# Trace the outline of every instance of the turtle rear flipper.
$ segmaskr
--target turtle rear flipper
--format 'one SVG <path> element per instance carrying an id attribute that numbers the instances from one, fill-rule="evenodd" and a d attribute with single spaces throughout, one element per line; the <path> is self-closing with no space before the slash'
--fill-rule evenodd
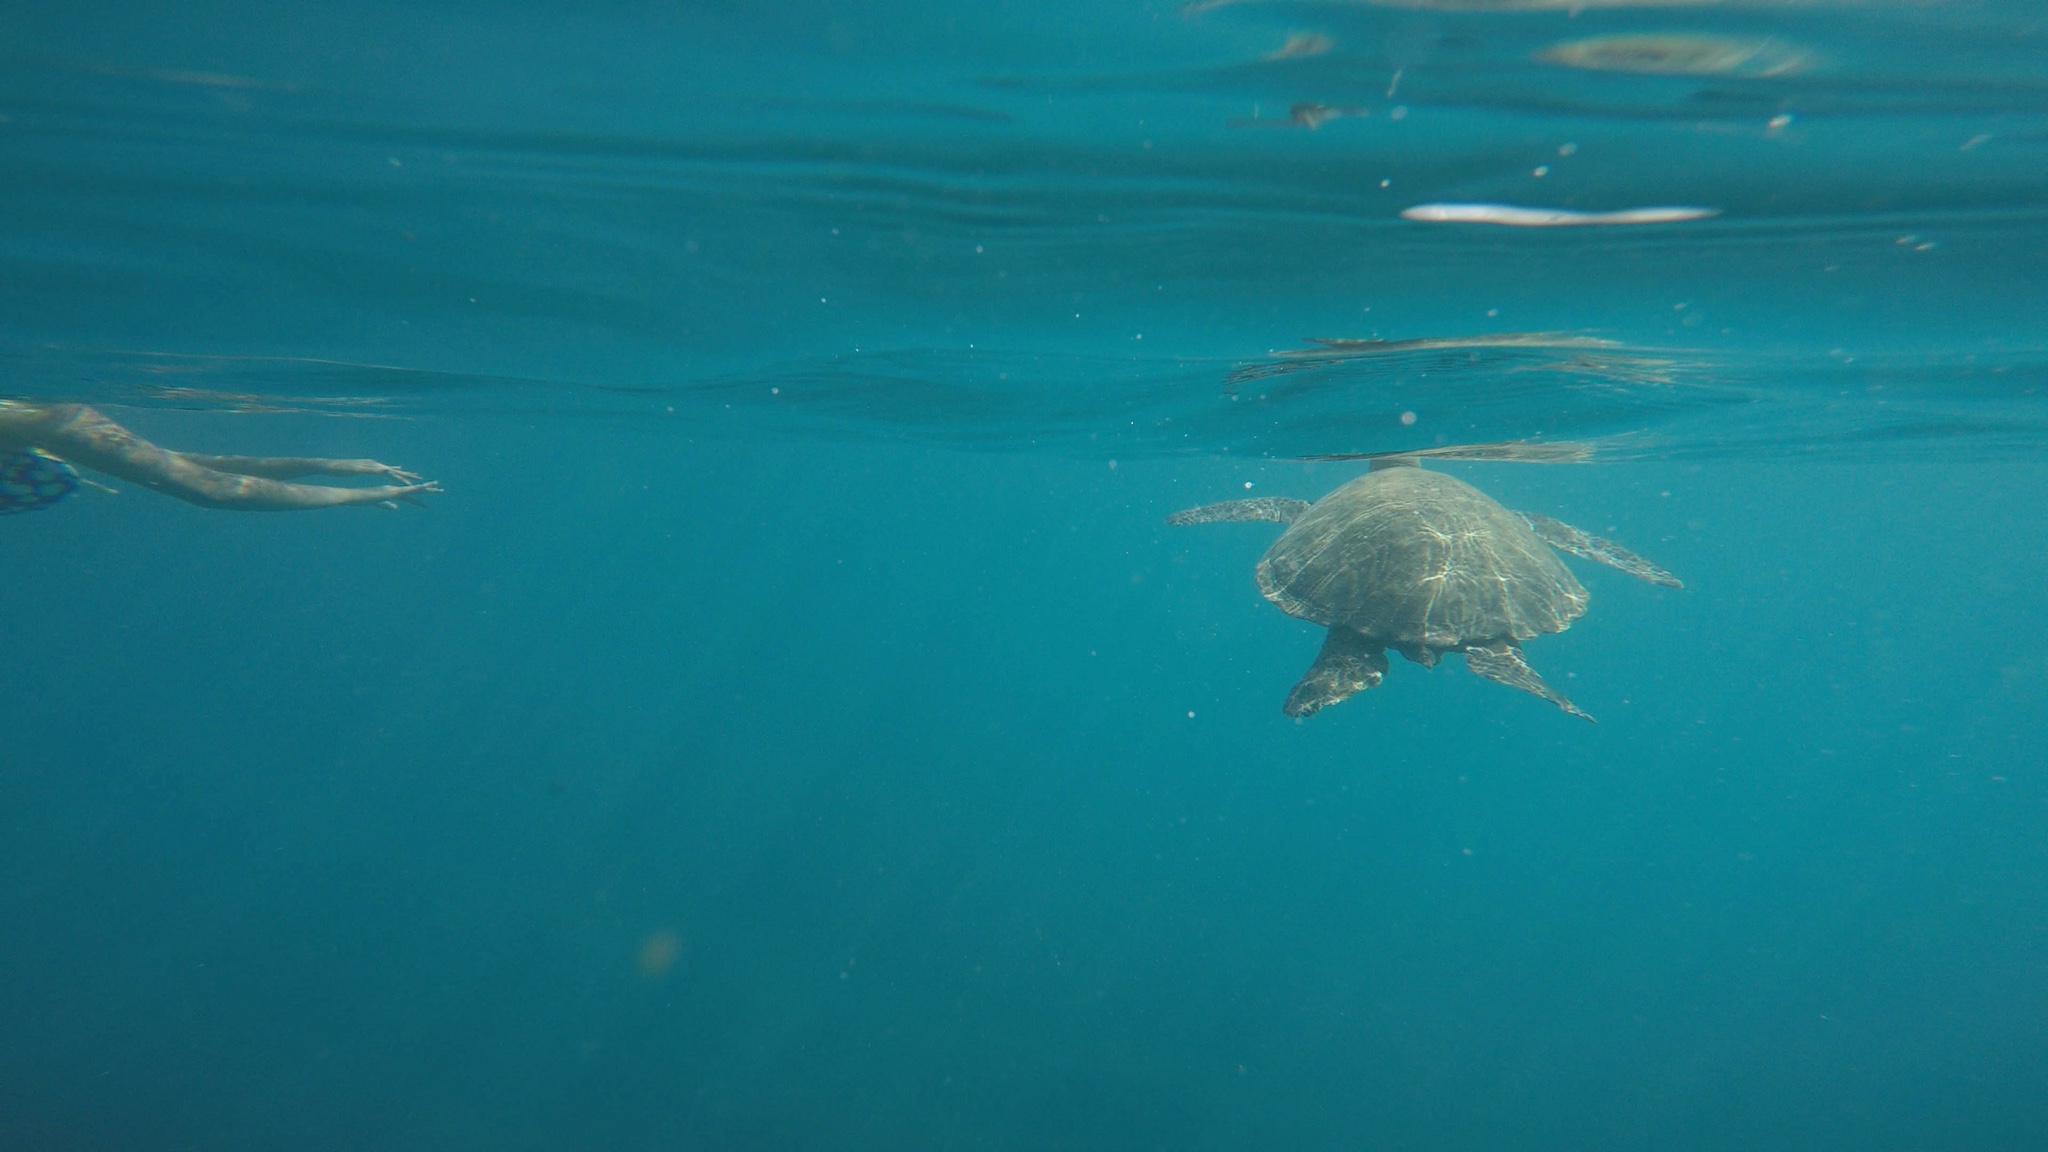
<path id="1" fill-rule="evenodd" d="M 1382 647 L 1353 629 L 1333 626 L 1313 665 L 1292 690 L 1283 708 L 1284 714 L 1299 720 L 1328 705 L 1340 702 L 1362 690 L 1379 685 L 1390 666 Z"/>
<path id="2" fill-rule="evenodd" d="M 1254 521 L 1291 523 L 1310 507 L 1309 501 L 1283 497 L 1267 497 L 1219 502 L 1177 512 L 1167 518 L 1167 524 L 1179 526 L 1219 522 L 1237 522 Z"/>
<path id="3" fill-rule="evenodd" d="M 1469 670 L 1484 677 L 1533 694 L 1549 701 L 1568 713 L 1591 721 L 1595 719 L 1579 709 L 1553 688 L 1525 662 L 1518 648 L 1504 641 L 1484 646 L 1469 646 L 1465 650 Z"/>
<path id="4" fill-rule="evenodd" d="M 1683 588 L 1683 582 L 1670 572 L 1619 544 L 1558 520 L 1539 514 L 1520 512 L 1521 516 L 1545 543 L 1556 549 L 1609 566 L 1651 583 L 1674 588 Z"/>

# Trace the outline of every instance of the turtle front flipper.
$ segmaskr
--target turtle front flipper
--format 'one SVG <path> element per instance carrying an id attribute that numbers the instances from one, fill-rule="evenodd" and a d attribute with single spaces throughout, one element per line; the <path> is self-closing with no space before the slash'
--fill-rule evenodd
<path id="1" fill-rule="evenodd" d="M 1177 512 L 1167 518 L 1167 524 L 1179 526 L 1219 522 L 1239 522 L 1254 521 L 1292 523 L 1311 505 L 1308 501 L 1282 497 L 1267 497 L 1219 502 Z"/>
<path id="2" fill-rule="evenodd" d="M 1651 583 L 1674 588 L 1683 588 L 1682 581 L 1670 572 L 1615 542 L 1586 532 L 1576 527 L 1540 514 L 1517 512 L 1540 538 L 1553 548 L 1606 565 Z"/>
<path id="3" fill-rule="evenodd" d="M 1518 647 L 1505 642 L 1496 642 L 1489 645 L 1476 645 L 1465 648 L 1468 670 L 1484 677 L 1533 694 L 1547 700 L 1568 713 L 1592 721 L 1592 717 L 1579 709 L 1542 679 L 1524 660 Z"/>
<path id="4" fill-rule="evenodd" d="M 1350 627 L 1333 627 L 1313 665 L 1294 687 L 1282 709 L 1287 716 L 1300 719 L 1380 683 L 1389 666 L 1383 647 Z"/>

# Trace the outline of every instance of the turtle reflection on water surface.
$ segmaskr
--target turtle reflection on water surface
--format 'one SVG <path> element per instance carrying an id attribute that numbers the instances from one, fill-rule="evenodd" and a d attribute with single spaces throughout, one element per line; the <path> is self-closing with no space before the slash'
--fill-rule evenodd
<path id="1" fill-rule="evenodd" d="M 1271 521 L 1291 524 L 1257 564 L 1256 579 L 1264 596 L 1288 614 L 1326 626 L 1330 632 L 1316 660 L 1283 705 L 1286 714 L 1299 719 L 1379 683 L 1388 670 L 1387 648 L 1429 667 L 1447 652 L 1462 652 L 1472 672 L 1547 699 L 1566 712 L 1592 720 L 1525 663 L 1520 644 L 1535 636 L 1563 631 L 1587 609 L 1588 593 L 1552 552 L 1552 548 L 1604 563 L 1654 584 L 1683 587 L 1674 575 L 1619 545 L 1547 517 L 1509 510 L 1464 481 L 1419 467 L 1417 454 L 1377 456 L 1369 471 L 1313 503 L 1286 497 L 1226 501 L 1175 513 L 1167 523 L 1181 525 L 1231 521 Z"/>

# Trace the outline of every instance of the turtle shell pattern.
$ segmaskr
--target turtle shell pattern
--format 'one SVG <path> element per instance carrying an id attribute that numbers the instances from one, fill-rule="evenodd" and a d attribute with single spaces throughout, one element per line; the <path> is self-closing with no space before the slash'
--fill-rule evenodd
<path id="1" fill-rule="evenodd" d="M 1286 613 L 1327 626 L 1347 626 L 1398 649 L 1454 650 L 1476 642 L 1517 641 L 1563 630 L 1586 610 L 1588 593 L 1523 519 L 1475 488 L 1451 476 L 1412 466 L 1377 469 L 1353 480 L 1316 502 L 1273 544 L 1257 566 L 1256 577 L 1263 594 Z"/>

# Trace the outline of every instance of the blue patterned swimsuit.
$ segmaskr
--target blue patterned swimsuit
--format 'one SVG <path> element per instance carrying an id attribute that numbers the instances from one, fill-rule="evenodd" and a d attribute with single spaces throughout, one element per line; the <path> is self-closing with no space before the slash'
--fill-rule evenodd
<path id="1" fill-rule="evenodd" d="M 0 455 L 0 515 L 32 511 L 51 506 L 70 495 L 78 488 L 80 481 L 77 472 L 66 462 L 37 450 L 32 449 Z"/>

